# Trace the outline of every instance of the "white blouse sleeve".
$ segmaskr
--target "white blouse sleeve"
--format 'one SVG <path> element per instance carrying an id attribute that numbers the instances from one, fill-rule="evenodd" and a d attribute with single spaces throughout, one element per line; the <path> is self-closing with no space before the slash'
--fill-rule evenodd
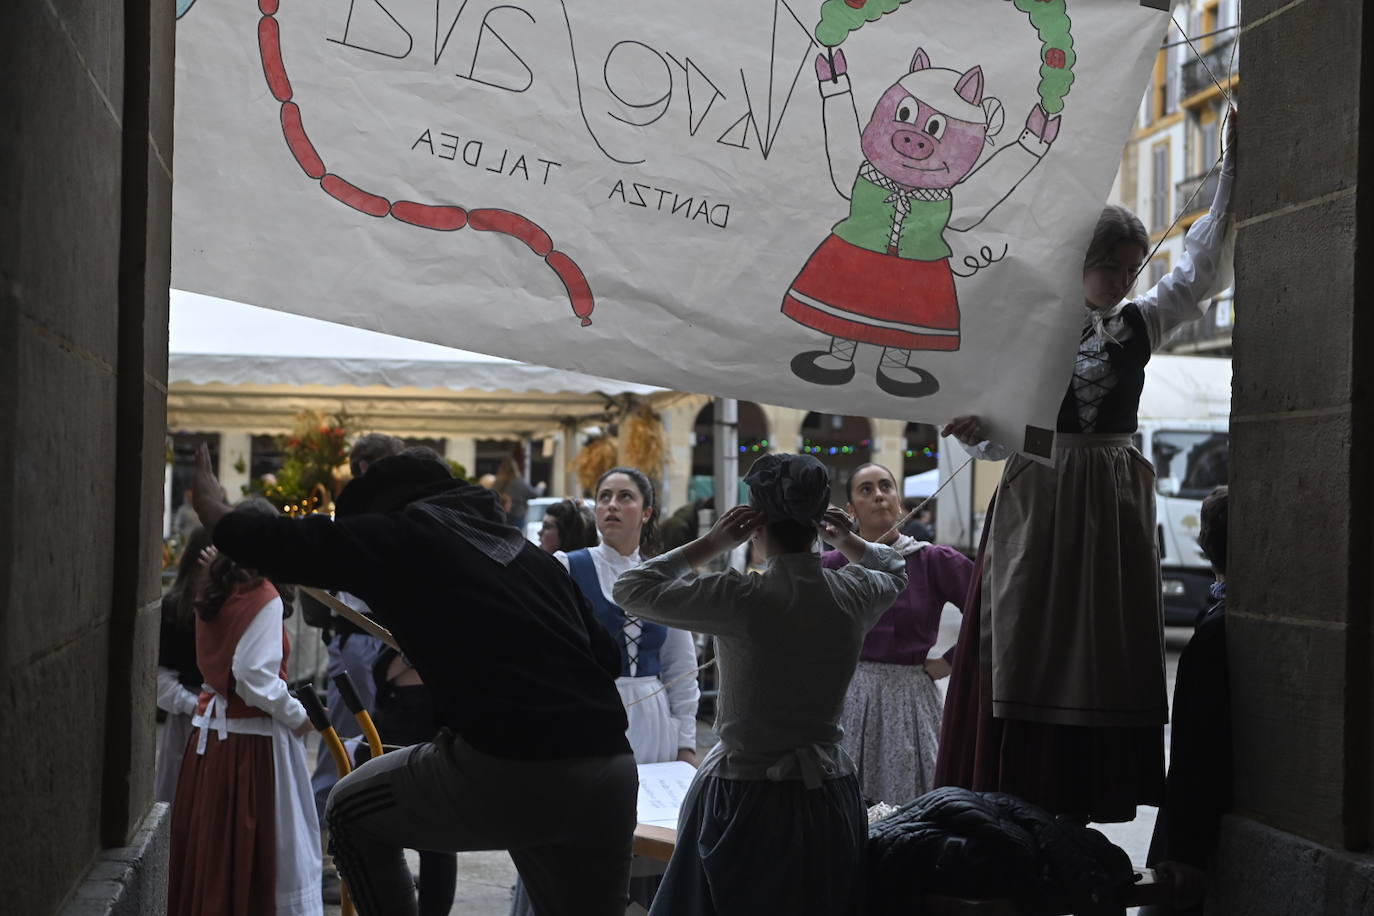
<path id="1" fill-rule="evenodd" d="M 283 604 L 280 598 L 275 598 L 263 606 L 240 638 L 231 663 L 231 671 L 235 680 L 235 691 L 245 703 L 264 711 L 293 730 L 301 726 L 307 718 L 303 705 L 290 694 L 286 683 L 279 675 L 282 659 L 282 632 Z"/>
<path id="2" fill-rule="evenodd" d="M 554 558 L 556 559 L 561 563 L 565 570 L 570 572 L 570 565 L 567 552 L 560 550 L 553 553 Z"/>
<path id="3" fill-rule="evenodd" d="M 1215 196 L 1209 212 L 1192 225 L 1184 240 L 1184 254 L 1173 270 L 1142 296 L 1134 301 L 1146 323 L 1152 350 L 1157 349 L 1169 331 L 1182 324 L 1200 318 L 1211 297 L 1231 285 L 1235 234 L 1229 212 L 1231 192 L 1235 171 L 1233 153 L 1228 150 L 1224 160 Z"/>
<path id="4" fill-rule="evenodd" d="M 989 461 L 1001 461 L 1006 459 L 1013 453 L 1009 447 L 988 440 L 984 440 L 974 446 L 964 446 L 968 454 L 975 459 Z"/>
<path id="5" fill-rule="evenodd" d="M 156 688 L 156 703 L 159 708 L 169 713 L 190 715 L 196 712 L 199 696 L 182 685 L 176 672 L 160 665 L 157 669 Z"/>
<path id="6" fill-rule="evenodd" d="M 696 749 L 696 717 L 700 693 L 697 676 L 688 676 L 697 665 L 695 645 L 692 635 L 689 631 L 670 627 L 660 651 L 660 680 L 665 684 L 670 714 L 676 723 L 678 732 L 678 748 Z"/>

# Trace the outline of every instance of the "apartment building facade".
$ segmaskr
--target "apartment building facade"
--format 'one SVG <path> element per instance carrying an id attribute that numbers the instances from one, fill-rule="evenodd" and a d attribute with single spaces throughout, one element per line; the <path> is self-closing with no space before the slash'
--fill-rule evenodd
<path id="1" fill-rule="evenodd" d="M 1142 219 L 1155 249 L 1138 282 L 1137 290 L 1147 289 L 1180 261 L 1186 231 L 1209 210 L 1219 173 L 1220 139 L 1228 103 L 1239 92 L 1238 47 L 1240 0 L 1182 0 L 1175 8 L 1174 19 L 1188 34 L 1171 24 L 1160 49 L 1109 199 L 1134 211 Z M 1230 356 L 1232 331 L 1236 317 L 1233 289 L 1217 295 L 1204 318 L 1174 331 L 1162 349 L 1171 352 Z"/>

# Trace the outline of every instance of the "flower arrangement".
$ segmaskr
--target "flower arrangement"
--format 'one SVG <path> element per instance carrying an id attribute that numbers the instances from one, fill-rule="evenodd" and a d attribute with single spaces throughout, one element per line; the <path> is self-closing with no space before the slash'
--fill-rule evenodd
<path id="1" fill-rule="evenodd" d="M 286 515 L 301 515 L 330 510 L 333 500 L 346 476 L 350 449 L 349 442 L 353 419 L 342 409 L 332 415 L 309 410 L 297 415 L 292 433 L 278 438 L 286 458 L 278 472 L 250 482 L 244 489 L 245 494 L 255 493 L 266 498 Z"/>

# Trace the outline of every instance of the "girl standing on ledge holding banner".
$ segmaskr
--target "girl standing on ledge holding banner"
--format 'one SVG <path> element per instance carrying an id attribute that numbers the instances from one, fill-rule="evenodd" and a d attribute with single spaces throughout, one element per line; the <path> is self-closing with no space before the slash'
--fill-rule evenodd
<path id="1" fill-rule="evenodd" d="M 1078 821 L 1133 821 L 1138 804 L 1160 805 L 1164 796 L 1163 726 L 1168 718 L 1153 467 L 1132 444 L 1146 363 L 1172 328 L 1201 316 L 1204 303 L 1229 283 L 1230 191 L 1235 172 L 1235 111 L 1212 210 L 1192 225 L 1185 239 L 1185 254 L 1175 268 L 1144 295 L 1121 303 L 1150 252 L 1148 236 L 1138 218 L 1123 208 L 1109 205 L 1102 213 L 1084 264 L 1085 321 L 1073 376 L 1058 416 L 1053 467 L 1011 455 L 988 516 L 955 659 L 941 738 L 936 784 L 1011 793 Z M 961 417 L 945 426 L 979 458 L 1005 459 L 1009 450 L 985 440 L 977 418 Z"/>
<path id="2" fill-rule="evenodd" d="M 799 916 L 861 913 L 867 823 L 853 762 L 839 745 L 841 709 L 865 634 L 906 585 L 905 561 L 891 548 L 866 542 L 850 531 L 848 516 L 828 506 L 830 479 L 825 467 L 808 455 L 764 455 L 746 476 L 751 504 L 728 510 L 706 535 L 623 574 L 615 583 L 614 600 L 629 612 L 670 625 L 716 635 L 722 684 L 717 725 L 720 741 L 703 762 L 681 809 L 676 848 L 650 913 L 654 916 L 770 912 Z M 691 570 L 752 537 L 769 568 L 758 576 L 732 571 L 695 577 Z M 852 562 L 842 570 L 824 570 L 812 548 L 818 530 Z"/>

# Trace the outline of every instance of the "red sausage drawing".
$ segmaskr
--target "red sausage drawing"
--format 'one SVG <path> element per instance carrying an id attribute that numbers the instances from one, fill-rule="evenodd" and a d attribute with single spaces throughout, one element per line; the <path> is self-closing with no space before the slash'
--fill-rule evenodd
<path id="1" fill-rule="evenodd" d="M 317 180 L 323 177 L 326 172 L 324 164 L 307 135 L 303 127 L 299 106 L 292 102 L 286 102 L 282 104 L 281 117 L 283 132 L 293 156 L 308 176 Z"/>
<path id="2" fill-rule="evenodd" d="M 480 231 L 494 231 L 514 237 L 525 243 L 537 256 L 546 257 L 553 249 L 553 244 L 549 235 L 540 227 L 528 219 L 516 213 L 500 209 L 480 209 L 469 212 L 469 222 L 473 229 Z"/>
<path id="3" fill-rule="evenodd" d="M 567 290 L 575 314 L 580 318 L 583 327 L 591 325 L 592 321 L 590 316 L 594 307 L 594 297 L 584 274 L 574 261 L 562 252 L 553 251 L 546 257 L 546 261 L 557 274 Z"/>
<path id="4" fill-rule="evenodd" d="M 364 191 L 346 180 L 334 174 L 326 174 L 322 180 L 321 185 L 328 194 L 355 209 L 372 216 L 383 217 L 390 211 L 390 202 L 380 196 Z"/>
<path id="5" fill-rule="evenodd" d="M 391 215 L 396 219 L 419 227 L 442 231 L 451 231 L 459 229 L 468 223 L 470 217 L 463 208 L 455 206 L 436 206 L 407 201 L 398 201 L 391 206 Z"/>
<path id="6" fill-rule="evenodd" d="M 327 194 L 354 209 L 374 217 L 394 216 L 399 221 L 422 228 L 438 231 L 453 231 L 469 225 L 476 231 L 492 231 L 511 236 L 524 243 L 553 269 L 565 287 L 574 312 L 584 327 L 590 325 L 595 300 L 585 274 L 567 254 L 554 250 L 550 235 L 533 221 L 517 213 L 499 208 L 468 210 L 456 205 L 435 205 L 409 201 L 390 202 L 387 198 L 367 191 L 333 173 L 328 173 L 322 159 L 304 129 L 300 107 L 291 100 L 293 94 L 282 56 L 279 24 L 274 17 L 279 8 L 280 0 L 258 0 L 259 10 L 263 15 L 258 24 L 260 59 L 271 94 L 282 104 L 280 114 L 284 137 L 293 156 L 307 176 L 318 180 Z"/>
<path id="7" fill-rule="evenodd" d="M 285 102 L 292 99 L 292 89 L 284 65 L 281 53 L 279 25 L 275 19 L 269 16 L 264 16 L 259 21 L 258 31 L 260 54 L 264 72 L 270 91 L 278 101 Z"/>

